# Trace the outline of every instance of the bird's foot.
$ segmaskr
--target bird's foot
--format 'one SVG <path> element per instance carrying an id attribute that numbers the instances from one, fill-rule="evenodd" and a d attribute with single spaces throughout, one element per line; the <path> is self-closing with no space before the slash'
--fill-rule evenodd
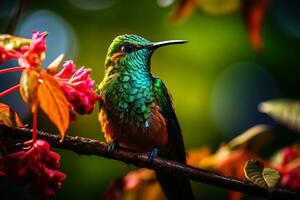
<path id="1" fill-rule="evenodd" d="M 155 158 L 157 157 L 158 153 L 158 148 L 152 148 L 148 153 L 148 162 L 152 163 Z"/>
<path id="2" fill-rule="evenodd" d="M 108 152 L 111 152 L 115 150 L 119 145 L 117 141 L 113 140 L 109 142 L 108 143 Z"/>

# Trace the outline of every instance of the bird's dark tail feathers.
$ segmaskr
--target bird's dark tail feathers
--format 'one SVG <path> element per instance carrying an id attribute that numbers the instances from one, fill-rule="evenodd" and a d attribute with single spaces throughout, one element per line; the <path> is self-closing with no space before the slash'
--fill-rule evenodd
<path id="1" fill-rule="evenodd" d="M 168 173 L 158 170 L 156 172 L 157 178 L 168 200 L 194 200 L 194 196 L 192 191 L 190 182 L 187 177 L 174 174 Z M 179 124 L 176 118 L 170 119 L 169 118 L 168 125 L 169 139 L 169 143 L 168 147 L 160 152 L 160 156 L 164 157 L 164 158 L 176 161 L 181 163 L 186 164 L 186 160 L 185 149 L 181 132 Z"/>
<path id="2" fill-rule="evenodd" d="M 155 89 L 154 90 L 158 104 L 164 117 L 166 121 L 168 134 L 168 144 L 166 147 L 159 150 L 159 156 L 168 159 L 182 163 L 186 164 L 185 148 L 181 132 L 181 129 L 174 110 L 171 97 L 167 89 L 163 83 L 160 79 L 156 78 L 154 82 Z M 159 181 L 166 196 L 170 200 L 193 200 L 194 198 L 190 183 L 188 178 L 158 170 L 156 172 L 158 181 Z"/>
<path id="3" fill-rule="evenodd" d="M 168 200 L 193 200 L 194 198 L 189 179 L 185 177 L 181 177 L 177 175 L 173 175 L 173 176 L 160 171 L 156 171 L 157 178 Z"/>

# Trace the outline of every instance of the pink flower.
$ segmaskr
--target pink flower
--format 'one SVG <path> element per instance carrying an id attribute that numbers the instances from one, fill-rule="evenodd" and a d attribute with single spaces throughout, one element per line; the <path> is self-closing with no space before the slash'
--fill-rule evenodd
<path id="1" fill-rule="evenodd" d="M 280 184 L 284 187 L 288 188 L 292 190 L 296 190 L 300 189 L 300 168 L 299 166 L 296 168 L 291 170 L 287 170 L 287 171 L 282 170 L 282 176 Z"/>
<path id="2" fill-rule="evenodd" d="M 282 164 L 286 164 L 293 160 L 294 159 L 298 156 L 299 156 L 298 153 L 298 151 L 296 147 L 292 146 L 288 147 L 287 147 L 283 149 L 282 150 L 281 155 L 282 153 Z"/>
<path id="3" fill-rule="evenodd" d="M 91 79 L 90 74 L 93 70 L 82 67 L 77 70 L 76 71 L 74 62 L 70 60 L 65 62 L 61 71 L 55 75 L 61 85 L 66 96 L 70 104 L 71 109 L 75 111 L 80 114 L 88 114 L 92 112 L 95 104 L 100 98 L 95 92 L 93 88 L 95 82 Z"/>
<path id="4" fill-rule="evenodd" d="M 41 67 L 41 63 L 44 59 L 45 58 L 46 44 L 45 37 L 49 34 L 46 32 L 41 33 L 33 31 L 32 37 L 32 41 L 29 48 L 28 49 L 23 55 L 19 57 L 18 62 L 19 60 L 19 65 L 28 68 L 32 68 Z"/>
<path id="5" fill-rule="evenodd" d="M 46 43 L 45 39 L 48 34 L 47 32 L 40 33 L 40 32 L 33 31 L 32 37 L 32 41 L 30 45 L 29 51 L 27 52 L 41 54 L 45 52 L 46 50 Z"/>
<path id="6" fill-rule="evenodd" d="M 293 146 L 291 146 L 283 149 L 280 153 L 280 159 L 279 163 L 272 164 L 276 167 L 281 174 L 281 178 L 280 185 L 287 188 L 294 190 L 300 189 L 300 156 L 299 152 L 297 148 Z"/>
<path id="7" fill-rule="evenodd" d="M 0 50 L 0 62 L 3 62 L 12 59 L 18 59 L 18 60 L 20 67 L 29 68 L 31 68 L 40 67 L 43 60 L 45 56 L 46 46 L 45 38 L 48 34 L 47 32 L 43 32 L 43 33 L 33 31 L 32 38 L 29 46 L 29 40 L 21 38 L 14 37 L 7 35 L 2 38 L 1 37 Z"/>
<path id="8" fill-rule="evenodd" d="M 23 150 L 13 153 L 6 155 L 4 158 L 6 169 L 5 173 L 14 180 L 22 184 L 25 184 L 33 193 L 42 198 L 52 197 L 56 195 L 56 190 L 61 188 L 62 180 L 66 179 L 66 175 L 60 171 L 56 170 L 60 164 L 60 157 L 57 153 L 50 151 L 50 146 L 47 141 L 41 140 L 37 140 L 32 147 L 28 150 Z"/>
<path id="9" fill-rule="evenodd" d="M 90 75 L 93 70 L 82 67 L 78 69 L 75 69 L 75 65 L 73 61 L 66 61 L 64 65 L 62 70 L 55 75 L 54 76 L 60 84 L 69 103 L 71 110 L 75 111 L 80 114 L 90 114 L 93 110 L 95 103 L 101 98 L 94 92 L 93 87 L 95 82 L 91 79 Z M 45 57 L 46 45 L 45 37 L 49 34 L 46 32 L 41 33 L 37 32 L 33 32 L 32 37 L 31 43 L 23 48 L 17 50 L 13 48 L 10 50 L 4 47 L 11 46 L 19 40 L 26 40 L 28 44 L 28 40 L 10 36 L 6 36 L 12 38 L 10 45 L 6 45 L 5 38 L 0 38 L 0 60 L 17 59 L 19 63 L 19 67 L 15 67 L 2 70 L 0 70 L 0 74 L 15 71 L 21 70 L 30 69 L 34 70 L 39 73 L 39 72 L 43 71 L 41 64 Z M 0 97 L 5 95 L 10 92 L 19 88 L 21 86 L 17 86 L 1 93 L 0 92 Z"/>
<path id="10" fill-rule="evenodd" d="M 20 54 L 21 55 L 30 47 L 28 46 L 24 46 L 19 49 L 15 50 L 6 50 L 2 47 L 0 45 L 0 63 L 13 59 L 18 59 Z"/>

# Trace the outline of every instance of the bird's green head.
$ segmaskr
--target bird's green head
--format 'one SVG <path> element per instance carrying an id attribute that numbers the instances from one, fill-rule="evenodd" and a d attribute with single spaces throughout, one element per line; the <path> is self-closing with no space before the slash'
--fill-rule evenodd
<path id="1" fill-rule="evenodd" d="M 105 62 L 106 69 L 109 67 L 115 70 L 122 70 L 122 68 L 129 66 L 134 66 L 136 65 L 141 66 L 145 66 L 146 70 L 149 70 L 150 62 L 152 53 L 158 48 L 162 46 L 173 44 L 180 44 L 188 41 L 182 40 L 174 40 L 159 42 L 152 42 L 146 39 L 136 35 L 126 34 L 116 37 L 111 44 L 108 50 L 107 55 Z"/>

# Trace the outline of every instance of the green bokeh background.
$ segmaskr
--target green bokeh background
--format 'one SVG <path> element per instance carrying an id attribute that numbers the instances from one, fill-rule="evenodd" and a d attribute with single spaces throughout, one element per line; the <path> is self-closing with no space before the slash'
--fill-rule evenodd
<path id="1" fill-rule="evenodd" d="M 84 65 L 93 69 L 92 76 L 98 84 L 102 80 L 104 69 L 103 64 L 108 46 L 114 37 L 126 33 L 134 33 L 154 41 L 173 39 L 185 39 L 190 42 L 185 45 L 171 46 L 159 49 L 153 56 L 152 63 L 152 70 L 154 74 L 164 80 L 174 99 L 176 110 L 183 132 L 185 142 L 188 149 L 207 145 L 215 149 L 222 141 L 227 141 L 238 132 L 228 134 L 219 127 L 212 115 L 212 96 L 216 82 L 222 73 L 231 66 L 237 63 L 256 63 L 271 74 L 279 89 L 282 97 L 299 98 L 299 83 L 300 37 L 291 36 L 279 27 L 271 7 L 267 13 L 262 32 L 264 40 L 264 51 L 258 55 L 251 47 L 241 13 L 237 12 L 231 15 L 222 17 L 215 17 L 209 16 L 200 11 L 195 12 L 186 22 L 179 24 L 172 24 L 168 19 L 170 12 L 174 7 L 160 8 L 154 0 L 149 1 L 131 0 L 125 1 L 115 0 L 112 6 L 106 9 L 90 11 L 81 9 L 72 5 L 69 1 L 41 1 L 33 0 L 28 2 L 25 12 L 21 17 L 20 22 L 34 11 L 44 9 L 54 12 L 65 20 L 73 30 L 77 38 L 77 53 L 75 57 L 67 59 L 74 59 L 78 66 Z M 55 149 L 61 154 L 61 170 L 67 173 L 68 177 L 63 183 L 63 189 L 58 192 L 57 199 L 100 199 L 107 186 L 114 178 L 126 174 L 132 167 L 116 161 L 94 156 L 80 156 L 72 152 Z M 103 140 L 97 118 L 97 107 L 92 114 L 87 116 L 78 116 L 76 123 L 71 124 L 68 134 L 94 138 Z M 222 189 L 195 182 L 194 187 L 199 199 L 226 199 L 226 193 Z M 39 118 L 39 129 L 56 133 L 57 131 L 42 113 Z M 1 30 L 4 31 L 8 18 L 1 17 Z M 250 122 L 241 128 L 247 129 L 254 125 Z M 252 86 L 248 93 L 252 93 L 256 88 Z M 272 121 L 265 120 L 261 121 L 257 120 L 259 123 Z M 224 89 L 224 97 L 228 93 Z M 237 80 L 232 80 L 233 85 Z"/>

